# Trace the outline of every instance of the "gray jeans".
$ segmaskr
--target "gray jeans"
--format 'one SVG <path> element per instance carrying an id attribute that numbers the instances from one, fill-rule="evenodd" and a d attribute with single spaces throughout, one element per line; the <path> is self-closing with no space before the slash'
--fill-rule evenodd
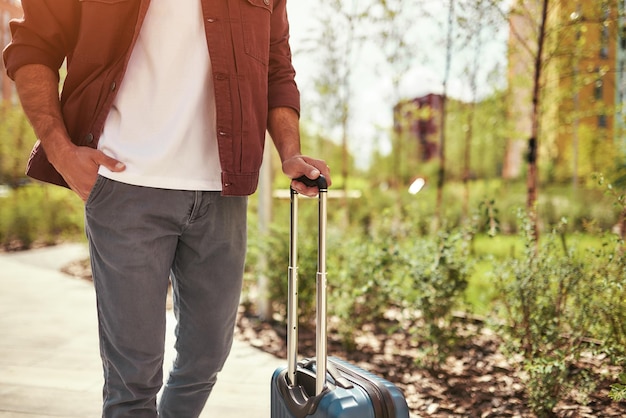
<path id="1" fill-rule="evenodd" d="M 86 231 L 89 241 L 92 267 L 97 299 L 101 353 L 105 378 L 103 416 L 107 418 L 135 417 L 190 418 L 199 416 L 231 348 L 242 283 L 246 246 L 246 197 L 222 197 L 219 192 L 175 191 L 134 186 L 99 177 L 85 205 Z M 176 358 L 157 408 L 156 399 L 163 382 L 166 298 L 170 276 L 172 283 L 176 319 Z"/>

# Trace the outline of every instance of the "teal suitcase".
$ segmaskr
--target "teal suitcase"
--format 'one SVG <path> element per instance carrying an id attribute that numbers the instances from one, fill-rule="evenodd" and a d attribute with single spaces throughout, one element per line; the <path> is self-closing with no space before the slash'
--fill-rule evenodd
<path id="1" fill-rule="evenodd" d="M 317 292 L 316 337 L 316 358 L 297 361 L 298 322 L 297 317 L 297 227 L 298 197 L 295 191 L 291 189 L 291 222 L 290 235 L 288 325 L 287 342 L 288 360 L 287 367 L 278 368 L 273 374 L 271 382 L 271 418 L 409 418 L 409 410 L 402 392 L 390 382 L 343 360 L 327 357 L 326 336 L 326 248 L 327 184 L 325 178 L 321 177 L 314 181 L 302 178 L 298 180 L 319 187 L 319 197 L 318 269 L 316 283 Z"/>

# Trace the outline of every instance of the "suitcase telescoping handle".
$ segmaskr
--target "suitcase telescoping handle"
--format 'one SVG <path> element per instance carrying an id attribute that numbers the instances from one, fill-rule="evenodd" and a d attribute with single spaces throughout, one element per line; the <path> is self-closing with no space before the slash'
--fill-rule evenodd
<path id="1" fill-rule="evenodd" d="M 328 189 L 327 180 L 321 176 L 314 180 L 306 177 L 301 177 L 295 180 L 305 183 L 309 187 L 317 186 L 319 191 L 318 238 L 318 253 L 316 285 L 316 395 L 321 394 L 325 386 L 327 366 L 327 360 L 326 279 L 326 245 L 327 193 Z M 298 330 L 297 308 L 298 303 L 297 239 L 298 207 L 298 193 L 291 187 L 290 253 L 289 258 L 287 324 L 288 328 L 287 339 L 288 362 L 287 377 L 292 386 L 296 385 Z"/>

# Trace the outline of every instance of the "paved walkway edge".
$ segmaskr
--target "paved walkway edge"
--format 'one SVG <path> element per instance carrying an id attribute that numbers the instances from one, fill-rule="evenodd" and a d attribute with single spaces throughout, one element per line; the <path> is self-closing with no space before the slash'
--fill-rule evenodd
<path id="1" fill-rule="evenodd" d="M 0 380 L 0 418 L 100 417 L 102 374 L 98 349 L 95 298 L 92 283 L 60 273 L 60 268 L 70 262 L 87 256 L 86 246 L 82 244 L 66 244 L 18 253 L 0 253 Z M 270 417 L 270 381 L 273 370 L 286 362 L 250 346 L 241 340 L 235 339 L 231 354 L 201 417 L 242 418 Z M 170 310 L 168 314 L 168 336 L 166 344 L 166 373 L 174 356 L 173 343 L 174 318 Z"/>

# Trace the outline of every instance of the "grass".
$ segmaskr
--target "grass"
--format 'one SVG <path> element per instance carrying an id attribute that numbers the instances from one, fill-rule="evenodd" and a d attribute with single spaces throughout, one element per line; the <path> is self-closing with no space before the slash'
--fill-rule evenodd
<path id="1" fill-rule="evenodd" d="M 485 235 L 476 235 L 473 244 L 473 254 L 476 259 L 476 264 L 470 278 L 468 287 L 465 294 L 468 302 L 473 312 L 478 315 L 487 316 L 493 313 L 493 306 L 496 299 L 500 297 L 494 285 L 494 274 L 496 263 L 502 262 L 508 258 L 521 256 L 524 250 L 524 241 L 519 235 L 499 235 L 492 237 Z M 564 246 L 571 252 L 574 257 L 585 259 L 590 250 L 600 250 L 607 241 L 607 237 L 595 234 L 577 232 L 560 236 L 565 242 Z"/>

